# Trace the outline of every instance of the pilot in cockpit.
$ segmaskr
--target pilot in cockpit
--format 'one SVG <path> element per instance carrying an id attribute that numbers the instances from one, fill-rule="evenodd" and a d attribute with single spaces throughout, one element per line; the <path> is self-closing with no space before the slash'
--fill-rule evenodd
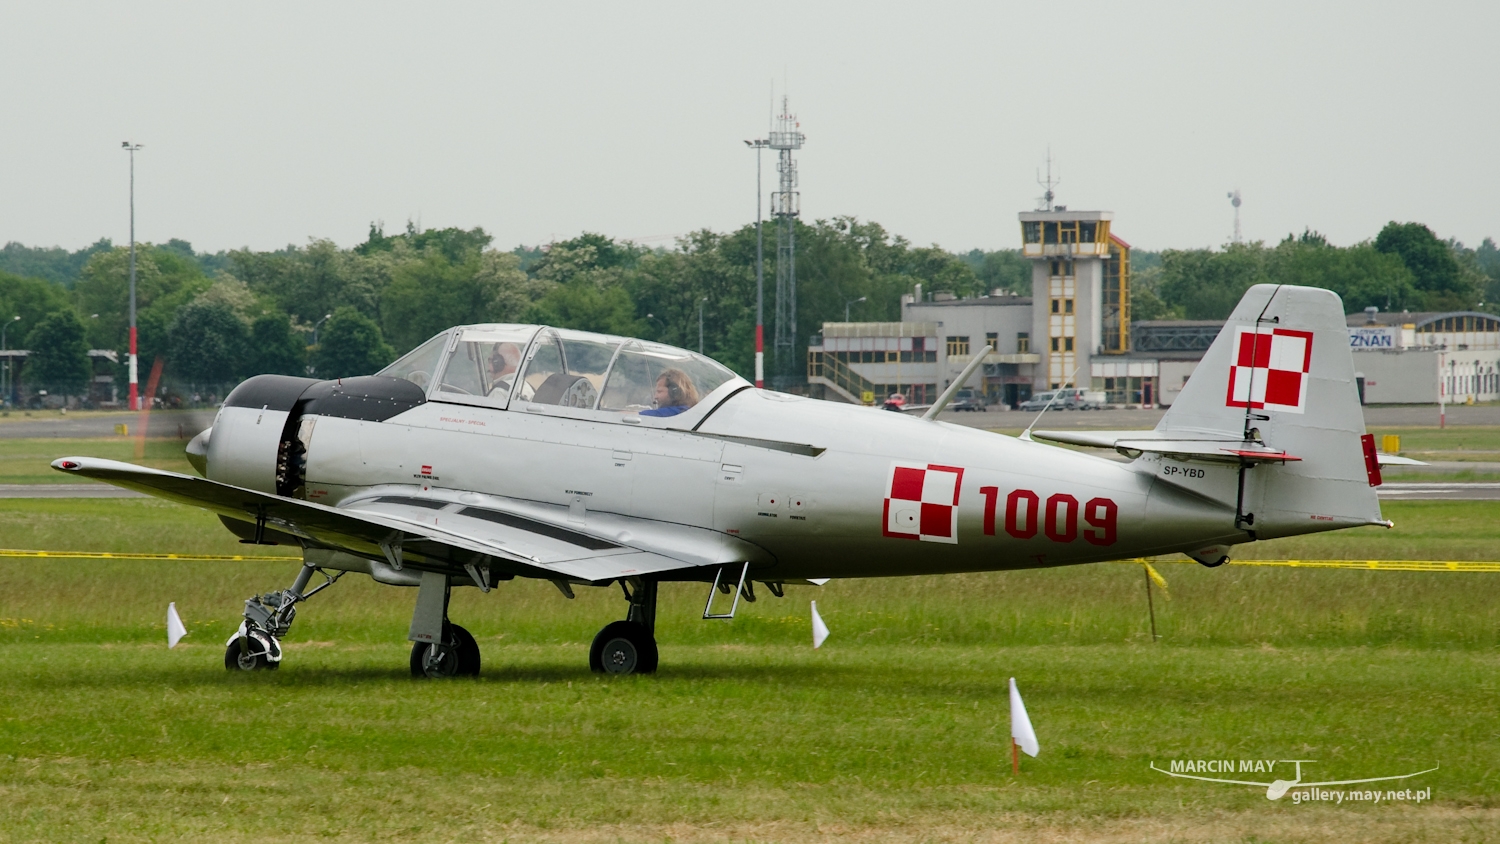
<path id="1" fill-rule="evenodd" d="M 513 377 L 518 367 L 522 351 L 516 343 L 503 342 L 494 344 L 489 360 L 489 379 L 491 383 L 489 394 L 507 394 L 511 389 Z"/>
<path id="2" fill-rule="evenodd" d="M 680 369 L 673 368 L 663 371 L 656 381 L 654 395 L 656 408 L 640 411 L 639 416 L 665 417 L 674 416 L 684 412 L 698 403 L 700 396 L 690 376 Z"/>

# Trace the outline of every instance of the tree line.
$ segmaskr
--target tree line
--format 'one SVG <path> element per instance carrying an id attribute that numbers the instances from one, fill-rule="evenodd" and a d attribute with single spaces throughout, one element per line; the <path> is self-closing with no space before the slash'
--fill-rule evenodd
<path id="1" fill-rule="evenodd" d="M 1373 239 L 1345 247 L 1330 245 L 1322 234 L 1309 230 L 1271 245 L 1260 242 L 1228 245 L 1219 250 L 1166 250 L 1138 264 L 1132 280 L 1132 319 L 1225 319 L 1247 288 L 1256 283 L 1296 284 L 1329 288 L 1341 296 L 1349 314 L 1374 306 L 1383 311 L 1447 311 L 1491 309 L 1500 301 L 1500 251 L 1491 237 L 1472 249 L 1455 240 L 1442 240 L 1424 224 L 1390 222 Z"/>
<path id="2" fill-rule="evenodd" d="M 537 323 L 632 336 L 697 349 L 701 308 L 704 351 L 746 377 L 753 372 L 756 230 L 753 224 L 725 233 L 702 230 L 680 238 L 673 247 L 653 249 L 591 233 L 538 248 L 495 249 L 490 235 L 479 228 L 421 230 L 410 225 L 392 235 L 372 224 L 365 241 L 347 250 L 325 239 L 273 251 L 234 250 L 205 255 L 181 240 L 137 245 L 137 294 L 141 380 L 159 357 L 173 390 L 218 394 L 241 378 L 260 373 L 348 376 L 373 372 L 450 325 L 480 322 Z M 1500 255 L 1489 238 L 1477 250 L 1440 238 L 1423 225 L 1391 223 L 1373 240 L 1338 248 L 1311 230 L 1270 247 L 1261 242 L 1210 249 L 1133 252 L 1132 317 L 1223 319 L 1249 285 L 1269 281 L 1329 287 L 1342 295 L 1351 313 L 1372 304 L 1387 310 L 1456 310 L 1476 308 L 1500 295 Z M 808 341 L 829 320 L 899 321 L 901 296 L 920 283 L 925 291 L 977 297 L 998 288 L 1029 296 L 1031 264 L 1016 250 L 949 252 L 937 246 L 918 247 L 874 222 L 840 217 L 796 224 L 798 304 L 795 348 L 776 360 L 769 345 L 774 320 L 775 228 L 766 224 L 767 374 L 801 375 Z M 34 388 L 78 394 L 91 376 L 87 349 L 113 349 L 121 352 L 117 378 L 123 386 L 128 319 L 128 249 L 101 241 L 75 253 L 7 244 L 0 252 L 0 320 L 12 318 L 8 345 L 30 349 L 25 380 Z"/>

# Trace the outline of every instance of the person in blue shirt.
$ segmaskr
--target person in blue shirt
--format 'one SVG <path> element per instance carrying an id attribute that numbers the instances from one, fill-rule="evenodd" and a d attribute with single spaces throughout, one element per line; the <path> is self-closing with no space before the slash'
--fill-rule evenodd
<path id="1" fill-rule="evenodd" d="M 677 415 L 689 409 L 698 403 L 700 397 L 691 378 L 682 370 L 673 368 L 663 371 L 657 380 L 654 395 L 656 408 L 641 411 L 639 416 L 668 417 Z"/>

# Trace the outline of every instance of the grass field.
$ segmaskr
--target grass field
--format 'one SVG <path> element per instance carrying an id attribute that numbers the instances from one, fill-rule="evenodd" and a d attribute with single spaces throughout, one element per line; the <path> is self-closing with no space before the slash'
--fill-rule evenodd
<path id="1" fill-rule="evenodd" d="M 624 608 L 616 590 L 583 589 L 569 602 L 548 584 L 509 583 L 489 595 L 458 589 L 451 614 L 481 642 L 486 667 L 478 680 L 434 684 L 408 678 L 405 632 L 415 594 L 350 576 L 303 607 L 280 672 L 227 674 L 220 657 L 244 596 L 289 583 L 297 563 L 285 560 L 223 563 L 5 558 L 0 568 L 0 841 L 294 840 L 629 841 L 1095 841 L 1500 841 L 1500 618 L 1495 575 L 1161 566 L 1172 599 L 1155 598 L 1161 642 L 1151 643 L 1141 567 L 1127 564 L 915 579 L 838 581 L 745 605 L 733 623 L 700 621 L 702 585 L 664 585 L 658 676 L 603 679 L 586 670 L 587 641 Z M 244 553 L 210 515 L 153 500 L 0 500 L 0 546 L 60 550 Z M 1241 547 L 1260 557 L 1500 559 L 1500 505 L 1484 502 L 1395 502 L 1383 508 L 1398 526 Z M 1341 806 L 1268 801 L 1261 789 L 1169 779 L 1148 769 L 1172 759 L 1316 759 L 1308 775 L 1341 780 L 1442 768 L 1396 787 L 1432 788 L 1431 802 Z M 1017 677 L 1043 746 L 1010 775 L 1006 683 Z M 175 651 L 164 647 L 166 601 L 176 601 L 193 632 Z M 834 635 L 818 652 L 809 643 L 807 599 L 815 598 Z"/>
<path id="2" fill-rule="evenodd" d="M 0 484 L 35 484 L 80 483 L 80 478 L 66 476 L 50 467 L 52 461 L 62 456 L 81 455 L 131 462 L 155 468 L 195 474 L 186 459 L 183 442 L 173 439 L 148 439 L 144 441 L 144 458 L 137 458 L 137 440 L 131 437 L 93 438 L 0 438 Z"/>

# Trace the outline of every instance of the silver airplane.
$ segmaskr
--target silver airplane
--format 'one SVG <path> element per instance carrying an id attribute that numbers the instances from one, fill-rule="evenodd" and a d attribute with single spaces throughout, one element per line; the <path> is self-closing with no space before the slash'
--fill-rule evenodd
<path id="1" fill-rule="evenodd" d="M 375 375 L 326 381 L 266 374 L 244 381 L 227 397 L 212 426 L 187 446 L 198 477 L 88 457 L 59 458 L 53 468 L 211 510 L 246 543 L 300 545 L 303 563 L 291 587 L 246 600 L 243 624 L 225 646 L 230 670 L 276 668 L 299 604 L 349 571 L 417 590 L 409 637 L 415 676 L 475 675 L 481 658 L 472 634 L 447 619 L 451 588 L 473 586 L 486 593 L 514 577 L 549 579 L 569 599 L 577 586 L 621 586 L 629 611 L 599 632 L 589 652 L 593 671 L 649 674 L 659 663 L 654 631 L 659 582 L 692 581 L 708 586 L 704 618 L 732 617 L 741 599 L 755 601 L 755 583 L 780 598 L 786 587 L 845 577 L 900 576 L 1049 567 L 1182 552 L 1210 567 L 1223 564 L 1237 543 L 1367 525 L 1384 525 L 1376 496 L 1381 460 L 1364 428 L 1342 303 L 1326 289 L 1263 285 L 1249 289 L 1180 396 L 1153 431 L 1038 432 L 1011 437 L 935 421 L 966 373 L 921 418 L 761 390 L 705 356 L 646 341 L 530 325 L 474 324 L 444 331 Z M 1035 440 L 1116 451 L 1099 456 Z"/>

